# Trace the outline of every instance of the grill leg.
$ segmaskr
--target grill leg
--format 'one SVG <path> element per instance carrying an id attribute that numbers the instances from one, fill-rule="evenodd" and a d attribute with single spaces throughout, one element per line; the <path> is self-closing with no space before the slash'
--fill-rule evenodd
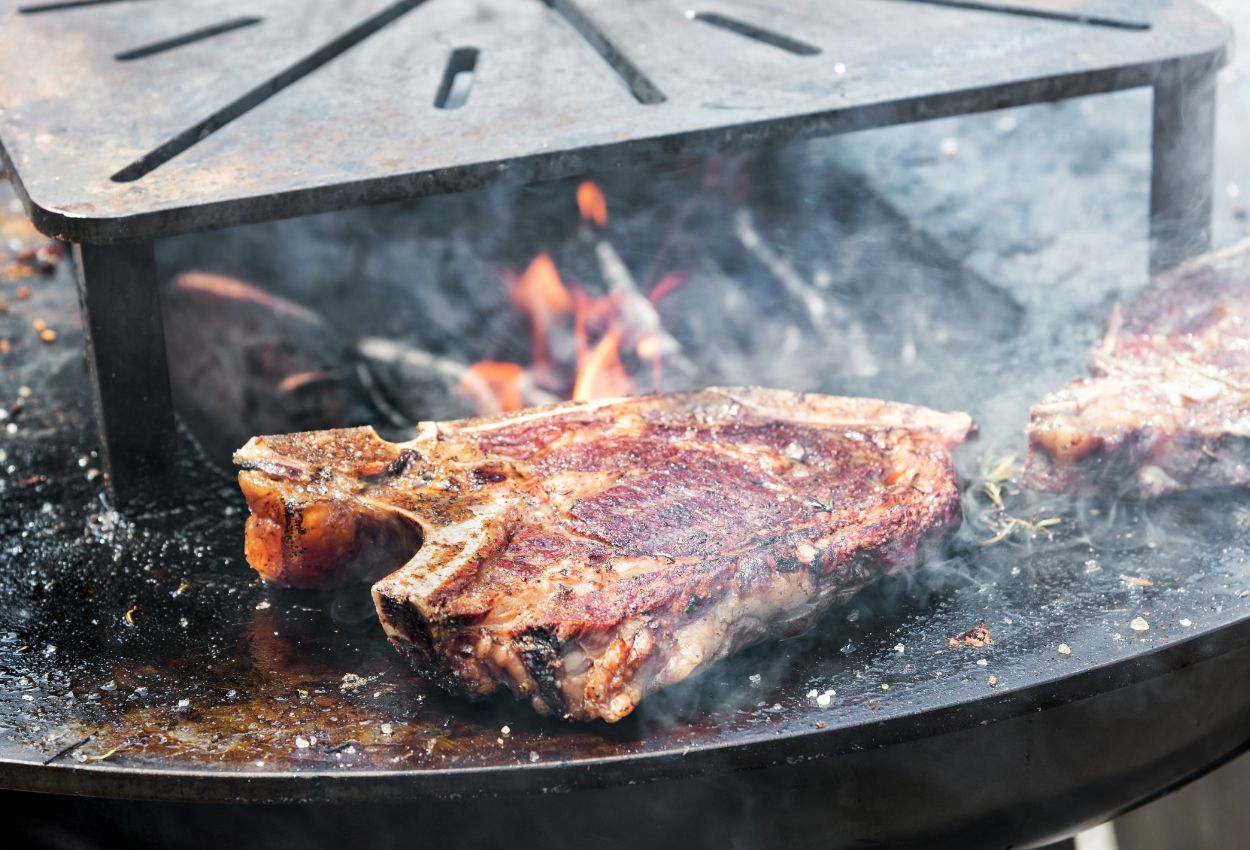
<path id="1" fill-rule="evenodd" d="M 109 492 L 118 510 L 137 512 L 169 490 L 174 466 L 175 426 L 157 284 L 153 243 L 147 241 L 107 245 L 77 244 L 73 245 L 88 359 Z"/>
<path id="2" fill-rule="evenodd" d="M 1154 86 L 1153 131 L 1153 159 L 1151 193 L 1151 274 L 1157 274 L 1210 247 L 1214 160 L 1214 126 L 1216 97 L 1215 66 L 1208 58 L 1193 60 L 1177 60 L 1166 66 Z"/>

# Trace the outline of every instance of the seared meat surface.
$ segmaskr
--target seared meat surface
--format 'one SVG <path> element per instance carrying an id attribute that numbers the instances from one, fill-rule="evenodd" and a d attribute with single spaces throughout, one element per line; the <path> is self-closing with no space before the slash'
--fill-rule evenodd
<path id="1" fill-rule="evenodd" d="M 481 697 L 506 686 L 540 711 L 570 718 L 616 721 L 629 714 L 645 695 L 686 678 L 745 645 L 802 629 L 821 611 L 849 597 L 878 575 L 913 565 L 960 522 L 959 492 L 948 450 L 973 427 L 969 417 L 895 403 L 751 389 L 715 389 L 698 393 L 572 403 L 479 419 L 422 424 L 411 442 L 391 444 L 364 428 L 254 438 L 235 457 L 252 513 L 247 530 L 247 559 L 268 580 L 308 587 L 381 576 L 372 593 L 387 636 L 421 671 L 454 692 Z"/>
<path id="2" fill-rule="evenodd" d="M 1250 483 L 1250 244 L 1249 240 L 1222 252 L 1201 257 L 1157 279 L 1141 296 L 1116 308 L 1089 365 L 1091 376 L 1076 379 L 1031 408 L 1026 484 L 1038 489 L 1085 494 L 1154 496 L 1177 489 Z"/>

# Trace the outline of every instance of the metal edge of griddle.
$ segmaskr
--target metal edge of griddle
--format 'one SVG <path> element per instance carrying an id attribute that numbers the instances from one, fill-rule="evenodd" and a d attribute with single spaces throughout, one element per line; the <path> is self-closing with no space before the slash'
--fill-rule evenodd
<path id="1" fill-rule="evenodd" d="M 780 764 L 833 758 L 846 753 L 881 749 L 1015 719 L 1105 695 L 1201 664 L 1250 646 L 1250 616 L 1216 629 L 1066 676 L 933 709 L 849 725 L 779 734 L 761 733 L 729 743 L 709 743 L 645 753 L 530 764 L 419 770 L 297 771 L 265 772 L 44 764 L 45 753 L 29 760 L 11 755 L 12 745 L 0 741 L 0 790 L 170 802 L 271 803 L 347 803 L 499 796 L 609 787 L 753 770 Z"/>
<path id="2" fill-rule="evenodd" d="M 1085 69 L 1051 76 L 1002 82 L 987 86 L 871 103 L 846 108 L 568 149 L 553 149 L 514 158 L 439 169 L 167 209 L 118 218 L 77 215 L 41 205 L 27 192 L 0 139 L 0 157 L 34 226 L 45 235 L 71 242 L 106 243 L 160 237 L 479 189 L 506 180 L 524 183 L 545 181 L 634 165 L 654 164 L 721 151 L 811 139 L 920 121 L 1152 86 L 1175 62 L 1200 63 L 1213 70 L 1226 65 L 1233 37 L 1231 27 L 1220 18 L 1220 39 L 1189 52 L 1141 63 Z"/>

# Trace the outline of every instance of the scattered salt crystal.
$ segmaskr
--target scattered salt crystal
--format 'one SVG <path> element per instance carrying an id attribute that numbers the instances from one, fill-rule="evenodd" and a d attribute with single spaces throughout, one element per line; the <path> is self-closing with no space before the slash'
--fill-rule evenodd
<path id="1" fill-rule="evenodd" d="M 511 730 L 509 725 L 502 726 L 500 731 L 502 735 L 506 737 L 510 735 Z"/>
<path id="2" fill-rule="evenodd" d="M 33 695 L 29 694 L 22 694 L 22 700 L 27 701 L 34 701 Z"/>
<path id="3" fill-rule="evenodd" d="M 811 689 L 807 694 L 807 698 L 811 699 L 815 699 L 818 695 L 818 691 L 815 689 Z"/>
<path id="4" fill-rule="evenodd" d="M 258 760 L 254 762 L 255 767 L 261 768 L 265 766 L 266 762 L 262 760 Z"/>
<path id="5" fill-rule="evenodd" d="M 988 666 L 988 660 L 984 658 L 981 658 L 976 661 L 977 666 L 985 667 Z"/>
<path id="6" fill-rule="evenodd" d="M 295 740 L 295 744 L 297 748 L 301 749 L 305 749 L 310 747 L 310 741 L 302 736 L 297 736 Z"/>
<path id="7" fill-rule="evenodd" d="M 1058 645 L 1057 650 L 1061 656 L 1070 656 L 1072 651 L 1069 645 L 1062 643 Z"/>
<path id="8" fill-rule="evenodd" d="M 393 725 L 388 722 L 381 724 L 380 729 L 383 735 L 387 735 L 388 736 L 393 734 Z"/>
<path id="9" fill-rule="evenodd" d="M 79 468 L 86 468 L 89 463 L 89 458 L 82 456 L 77 460 Z"/>
<path id="10" fill-rule="evenodd" d="M 832 695 L 827 692 L 816 697 L 817 704 L 821 707 L 826 707 L 830 705 L 832 700 Z"/>
<path id="11" fill-rule="evenodd" d="M 181 710 L 186 709 L 190 707 L 190 699 L 184 698 L 178 701 L 176 707 Z"/>
<path id="12" fill-rule="evenodd" d="M 1008 115 L 1004 115 L 997 120 L 994 126 L 995 131 L 1000 135 L 1006 135 L 1012 133 L 1018 126 L 1018 121 L 1014 116 Z"/>
<path id="13" fill-rule="evenodd" d="M 268 600 L 264 600 L 255 606 L 255 610 L 266 610 L 270 608 L 271 604 Z"/>
<path id="14" fill-rule="evenodd" d="M 842 75 L 846 73 L 847 67 L 844 63 L 839 62 L 834 64 L 834 71 L 836 75 Z"/>
<path id="15" fill-rule="evenodd" d="M 1014 621 L 1009 617 L 1003 617 L 1002 620 L 1004 624 L 1008 625 L 1012 625 Z"/>
<path id="16" fill-rule="evenodd" d="M 890 687 L 888 683 L 881 683 L 881 687 L 882 691 L 888 691 Z"/>
<path id="17" fill-rule="evenodd" d="M 953 137 L 947 137 L 942 139 L 939 145 L 940 152 L 945 156 L 952 157 L 958 154 L 959 150 L 959 141 Z"/>
<path id="18" fill-rule="evenodd" d="M 755 673 L 757 674 L 752 674 L 748 677 L 750 682 L 753 686 L 759 686 L 762 679 L 761 674 Z"/>
<path id="19" fill-rule="evenodd" d="M 1143 632 L 1149 630 L 1149 624 L 1144 618 L 1139 616 L 1133 619 L 1130 623 L 1130 628 L 1134 631 Z"/>
<path id="20" fill-rule="evenodd" d="M 1114 633 L 1112 636 L 1113 640 L 1119 641 L 1123 640 L 1123 636 L 1119 633 Z"/>
<path id="21" fill-rule="evenodd" d="M 1097 560 L 1093 559 L 1089 559 L 1084 562 L 1084 569 L 1086 573 L 1089 573 L 1099 571 L 1101 568 Z"/>
<path id="22" fill-rule="evenodd" d="M 1011 576 L 1018 576 L 1021 571 L 1019 567 L 1013 567 L 1011 570 Z"/>
<path id="23" fill-rule="evenodd" d="M 180 618 L 179 623 L 180 627 L 184 628 L 184 629 L 188 627 L 189 623 L 188 619 L 185 616 Z"/>
<path id="24" fill-rule="evenodd" d="M 529 759 L 531 763 L 539 761 L 539 754 L 535 751 L 530 751 L 529 755 Z"/>
<path id="25" fill-rule="evenodd" d="M 1192 621 L 1188 618 L 1184 618 L 1179 621 L 1180 626 L 1188 628 L 1192 626 Z"/>
<path id="26" fill-rule="evenodd" d="M 340 687 L 341 691 L 348 691 L 355 690 L 367 682 L 365 679 L 359 675 L 354 673 L 347 673 L 342 676 Z"/>
<path id="27" fill-rule="evenodd" d="M 232 699 L 237 696 L 237 690 L 232 689 L 226 692 L 226 697 Z"/>
<path id="28" fill-rule="evenodd" d="M 894 646 L 894 651 L 901 654 L 905 652 L 905 645 L 900 642 Z"/>

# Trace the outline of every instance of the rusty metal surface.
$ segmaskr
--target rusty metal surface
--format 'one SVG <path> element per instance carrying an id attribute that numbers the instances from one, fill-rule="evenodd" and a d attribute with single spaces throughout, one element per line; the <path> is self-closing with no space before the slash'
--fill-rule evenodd
<path id="1" fill-rule="evenodd" d="M 1139 718 L 1196 715 L 1155 740 L 1160 750 L 1204 741 L 1212 688 L 1219 688 L 1223 718 L 1236 718 L 1250 709 L 1216 672 L 1197 676 L 1183 689 L 1153 685 L 1250 647 L 1250 497 L 1243 493 L 1203 493 L 1110 510 L 1060 501 L 1055 538 L 980 546 L 984 532 L 970 524 L 950 553 L 915 575 L 880 583 L 799 639 L 770 643 L 743 653 L 703 677 L 650 699 L 630 719 L 615 726 L 546 721 L 511 699 L 476 705 L 447 697 L 411 673 L 384 641 L 364 588 L 324 594 L 279 590 L 259 583 L 240 557 L 244 507 L 233 483 L 194 458 L 184 458 L 188 489 L 167 514 L 130 522 L 104 508 L 89 419 L 82 403 L 86 381 L 68 264 L 62 261 L 50 278 L 29 277 L 30 294 L 0 314 L 0 337 L 10 340 L 0 373 L 0 399 L 6 409 L 0 487 L 0 788 L 185 800 L 371 800 L 613 785 L 667 777 L 803 764 L 862 765 L 865 751 L 886 753 L 1049 715 L 1071 718 L 1063 728 L 1132 729 Z M 1061 777 L 1086 752 L 1070 731 L 1055 739 L 1013 736 L 999 761 L 1005 771 L 1021 772 L 1017 747 L 1043 749 Z M 1179 779 L 1158 750 L 1132 743 L 1138 758 L 1108 762 L 1149 780 L 1148 792 Z M 951 648 L 949 641 L 985 620 L 994 643 Z M 1097 715 L 1083 710 L 1114 694 L 1127 695 Z M 31 326 L 45 320 L 59 335 L 45 343 Z M 889 783 L 889 758 L 872 762 Z"/>
<path id="2" fill-rule="evenodd" d="M 112 2 L 31 13 L 29 0 L 0 3 L 0 142 L 38 228 L 79 242 L 138 238 L 458 190 L 506 177 L 531 180 L 766 141 L 842 132 L 938 116 L 1152 84 L 1171 60 L 1187 56 L 1218 65 L 1231 35 L 1223 23 L 1192 0 L 1013 0 L 992 4 L 858 0 L 773 4 L 718 0 L 692 7 L 683 0 L 476 0 L 472 2 L 353 0 L 316 13 L 304 2 L 207 0 L 140 8 L 134 2 Z M 468 101 L 455 110 L 434 107 L 454 50 L 463 46 L 479 51 Z M 262 22 L 234 27 L 244 14 Z"/>

